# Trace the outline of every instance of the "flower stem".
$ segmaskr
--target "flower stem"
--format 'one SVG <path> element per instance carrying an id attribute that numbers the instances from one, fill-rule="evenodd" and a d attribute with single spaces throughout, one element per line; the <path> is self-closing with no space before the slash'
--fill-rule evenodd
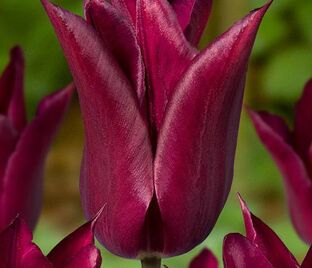
<path id="1" fill-rule="evenodd" d="M 146 258 L 142 260 L 141 261 L 142 268 L 161 268 L 161 259 L 157 258 Z"/>

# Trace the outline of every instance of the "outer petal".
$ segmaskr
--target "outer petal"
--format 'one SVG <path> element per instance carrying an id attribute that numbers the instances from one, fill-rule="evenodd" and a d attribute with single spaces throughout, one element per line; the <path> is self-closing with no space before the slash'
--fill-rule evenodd
<path id="1" fill-rule="evenodd" d="M 239 22 L 195 59 L 181 80 L 171 101 L 168 105 L 166 116 L 159 136 L 155 162 L 155 186 L 157 198 L 164 224 L 165 252 L 166 256 L 181 254 L 188 251 L 205 239 L 213 227 L 226 200 L 231 184 L 233 172 L 233 165 L 237 134 L 247 63 L 259 24 L 268 6 L 255 11 Z"/>
<path id="2" fill-rule="evenodd" d="M 296 106 L 295 120 L 295 124 L 294 133 L 295 143 L 300 155 L 304 158 L 307 164 L 312 166 L 312 162 L 309 161 L 309 149 L 312 143 L 312 106 L 311 108 L 312 102 L 312 78 L 306 85 L 303 93 L 301 98 L 298 102 Z"/>
<path id="3" fill-rule="evenodd" d="M 192 14 L 192 13 L 196 0 L 174 0 L 170 2 L 171 5 L 176 14 L 177 18 L 182 29 L 183 30 L 183 32 L 190 22 Z"/>
<path id="4" fill-rule="evenodd" d="M 301 268 L 308 268 L 312 267 L 312 246 L 311 246 L 306 256 L 303 261 L 302 266 L 301 264 Z"/>
<path id="5" fill-rule="evenodd" d="M 246 204 L 240 196 L 240 201 L 245 223 L 246 233 L 247 237 L 254 246 L 258 247 L 274 267 L 288 268 L 292 268 L 299 267 L 298 263 L 294 257 L 279 238 L 268 226 L 250 212 Z"/>
<path id="6" fill-rule="evenodd" d="M 34 268 L 38 267 L 47 268 L 52 268 L 52 266 L 36 245 L 32 243 L 32 235 L 25 222 L 19 218 L 16 218 L 10 226 L 0 233 L 0 261 L 1 259 L 0 267 L 6 268 L 7 267 L 18 268 L 22 267 L 29 268 Z"/>
<path id="7" fill-rule="evenodd" d="M 62 240 L 53 250 L 49 253 L 48 258 L 55 267 L 100 267 L 101 263 L 101 256 L 94 244 L 94 237 L 93 233 L 94 225 L 97 219 L 96 217 L 94 220 L 88 222 L 80 227 L 75 231 Z M 80 266 L 75 266 L 73 265 L 80 262 Z M 86 265 L 81 265 L 84 263 Z"/>
<path id="8" fill-rule="evenodd" d="M 205 248 L 200 254 L 193 259 L 189 266 L 189 268 L 218 268 L 218 262 L 216 258 L 213 254 L 209 249 Z"/>
<path id="9" fill-rule="evenodd" d="M 81 193 L 84 210 L 89 220 L 105 203 L 107 205 L 97 224 L 96 231 L 97 238 L 113 253 L 126 257 L 134 257 L 138 255 L 143 237 L 142 233 L 146 212 L 153 195 L 152 156 L 147 128 L 141 117 L 136 99 L 128 81 L 109 52 L 102 46 L 101 41 L 92 27 L 80 18 L 53 5 L 47 1 L 42 0 L 62 45 L 78 90 L 85 128 L 86 144 L 81 176 Z"/>
<path id="10" fill-rule="evenodd" d="M 157 131 L 160 128 L 167 103 L 170 99 L 174 89 L 182 74 L 195 56 L 197 52 L 190 46 L 185 38 L 171 7 L 167 0 L 138 0 L 138 23 L 137 21 L 138 34 L 143 52 L 146 69 L 150 87 L 149 90 L 150 107 L 152 108 L 151 114 L 153 118 L 151 120 L 156 126 Z"/>
<path id="11" fill-rule="evenodd" d="M 260 249 L 255 246 L 246 238 L 239 234 L 230 234 L 225 237 L 223 247 L 223 257 L 224 267 L 227 268 L 276 268 L 282 266 L 273 266 L 266 258 L 263 254 Z"/>
<path id="12" fill-rule="evenodd" d="M 0 210 L 4 214 L 0 215 L 6 219 L 7 224 L 19 214 L 33 230 L 39 215 L 41 206 L 43 170 L 45 159 L 51 143 L 66 110 L 69 104 L 73 86 L 68 86 L 67 88 L 51 95 L 43 99 L 38 108 L 37 114 L 33 120 L 23 131 L 16 146 L 16 149 L 9 159 L 3 180 L 0 197 Z"/>
<path id="13" fill-rule="evenodd" d="M 196 0 L 193 8 L 192 15 L 190 21 L 188 25 L 184 31 L 184 33 L 187 39 L 193 46 L 197 47 L 208 20 L 211 11 L 212 5 L 212 0 Z"/>
<path id="14" fill-rule="evenodd" d="M 130 80 L 133 88 L 136 92 L 140 104 L 142 104 L 145 93 L 145 78 L 143 60 L 140 49 L 138 45 L 134 30 L 131 24 L 125 19 L 121 13 L 110 4 L 104 0 L 90 0 L 86 8 L 87 17 L 99 34 L 106 48 L 108 48 L 117 60 L 119 65 Z"/>
<path id="15" fill-rule="evenodd" d="M 4 114 L 8 116 L 14 127 L 20 132 L 26 124 L 26 114 L 24 102 L 23 84 L 24 76 L 24 61 L 22 52 L 19 47 L 16 47 L 11 50 L 11 57 L 10 62 L 3 73 L 0 79 L 0 114 Z"/>
<path id="16" fill-rule="evenodd" d="M 2 115 L 0 115 L 0 149 L 1 147 L 0 154 L 0 190 L 1 192 L 2 184 L 2 180 L 8 160 L 10 155 L 13 151 L 15 147 L 18 136 L 18 134 L 14 127 L 12 125 L 8 118 Z M 0 217 L 0 230 L 1 230 L 1 226 L 6 227 L 7 223 L 3 226 L 1 223 L 3 219 L 4 218 Z M 0 211 L 0 215 L 4 215 L 1 213 Z"/>
<path id="17" fill-rule="evenodd" d="M 260 138 L 272 156 L 280 170 L 284 179 L 290 213 L 292 217 L 292 219 L 297 231 L 302 238 L 310 244 L 312 241 L 312 208 L 310 204 L 312 203 L 312 183 L 303 162 L 300 157 L 296 154 L 294 150 L 285 139 L 281 132 L 277 130 L 275 126 L 271 124 L 270 116 L 266 113 L 264 117 L 260 111 L 260 113 L 249 111 L 250 116 L 253 122 L 257 132 Z"/>

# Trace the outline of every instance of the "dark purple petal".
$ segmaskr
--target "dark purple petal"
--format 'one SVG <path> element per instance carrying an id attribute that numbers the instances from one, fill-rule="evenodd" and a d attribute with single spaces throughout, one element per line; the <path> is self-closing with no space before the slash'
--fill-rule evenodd
<path id="1" fill-rule="evenodd" d="M 19 214 L 33 230 L 38 218 L 41 206 L 43 169 L 46 156 L 53 138 L 57 130 L 61 120 L 69 104 L 74 86 L 69 85 L 66 89 L 57 92 L 43 99 L 39 105 L 36 116 L 30 124 L 22 132 L 15 149 L 10 157 L 2 182 L 0 198 L 0 205 L 1 217 L 3 217 L 8 221 L 7 224 Z"/>
<path id="2" fill-rule="evenodd" d="M 193 46 L 197 47 L 208 20 L 211 11 L 212 5 L 212 0 L 196 0 L 193 9 L 191 18 L 189 24 L 184 31 L 184 33 L 187 39 Z"/>
<path id="3" fill-rule="evenodd" d="M 8 116 L 13 125 L 18 131 L 22 130 L 26 123 L 26 114 L 24 102 L 23 82 L 24 78 L 24 61 L 22 52 L 20 48 L 16 47 L 11 50 L 10 62 L 3 73 L 0 79 L 0 113 Z"/>
<path id="4" fill-rule="evenodd" d="M 68 268 L 79 268 L 77 267 L 86 268 L 100 268 L 101 266 L 101 261 L 102 263 L 100 252 L 98 249 L 91 245 L 84 247 L 75 257 L 73 257 L 67 264 L 61 267 Z M 55 266 L 58 267 L 60 266 Z"/>
<path id="5" fill-rule="evenodd" d="M 28 228 L 25 222 L 19 218 L 16 218 L 13 223 L 8 226 L 5 230 L 0 233 L 0 267 L 6 268 L 7 267 L 17 268 L 21 267 L 26 268 L 34 268 L 38 267 L 47 268 L 52 268 L 52 266 L 46 258 L 42 253 L 40 249 L 32 242 L 32 233 Z"/>
<path id="6" fill-rule="evenodd" d="M 229 192 L 232 180 L 234 155 L 236 146 L 238 126 L 242 102 L 242 98 L 248 59 L 260 22 L 269 5 L 269 3 L 262 8 L 255 11 L 234 25 L 231 29 L 205 50 L 194 61 L 181 80 L 167 108 L 166 116 L 159 135 L 155 163 L 155 183 L 156 193 L 164 225 L 165 251 L 170 256 L 185 253 L 205 239 L 213 227 L 226 200 Z"/>
<path id="7" fill-rule="evenodd" d="M 301 97 L 296 106 L 294 134 L 296 148 L 305 161 L 312 166 L 312 162 L 310 162 L 309 155 L 309 149 L 312 143 L 312 106 L 311 108 L 312 100 L 312 78 L 306 85 L 303 93 Z"/>
<path id="8" fill-rule="evenodd" d="M 308 251 L 308 252 L 305 257 L 301 266 L 301 268 L 311 268 L 312 266 L 312 246 L 311 246 Z"/>
<path id="9" fill-rule="evenodd" d="M 128 21 L 133 23 L 134 26 L 136 23 L 136 0 L 111 0 L 112 5 L 122 12 L 125 17 L 128 18 Z"/>
<path id="10" fill-rule="evenodd" d="M 172 95 L 176 85 L 181 78 L 182 73 L 183 73 L 197 53 L 187 42 L 175 15 L 167 0 L 138 0 L 138 17 L 137 22 L 138 34 L 147 72 L 147 78 L 149 82 L 149 96 L 151 111 L 151 120 L 156 127 L 156 130 L 159 130 L 162 122 L 166 106 Z"/>
<path id="11" fill-rule="evenodd" d="M 174 1 L 170 1 L 170 3 L 173 9 L 176 14 L 177 18 L 182 29 L 183 32 L 185 29 L 189 24 L 191 19 L 192 13 L 196 0 L 172 0 Z"/>
<path id="12" fill-rule="evenodd" d="M 241 235 L 236 233 L 234 233 L 226 236 L 224 240 L 223 249 L 223 256 L 224 268 L 277 268 L 282 266 L 274 266 L 268 261 L 259 248 L 254 245 L 247 239 Z"/>
<path id="13" fill-rule="evenodd" d="M 88 19 L 97 31 L 102 40 L 103 44 L 113 55 L 131 83 L 133 88 L 136 92 L 140 104 L 142 104 L 145 93 L 145 84 L 144 82 L 145 76 L 142 56 L 137 41 L 134 30 L 131 24 L 124 18 L 121 13 L 105 0 L 90 0 L 86 6 L 86 14 Z"/>
<path id="14" fill-rule="evenodd" d="M 96 228 L 96 236 L 109 250 L 118 255 L 126 257 L 137 257 L 143 237 L 143 229 L 146 212 L 153 195 L 152 153 L 147 128 L 141 116 L 135 94 L 126 78 L 111 54 L 102 44 L 101 40 L 93 28 L 81 18 L 59 8 L 44 0 L 44 5 L 58 36 L 66 56 L 78 90 L 85 129 L 86 143 L 81 175 L 81 193 L 84 210 L 88 219 L 92 218 L 103 205 L 107 204 L 103 213 L 99 219 Z"/>
<path id="15" fill-rule="evenodd" d="M 101 257 L 100 253 L 97 249 L 94 244 L 94 236 L 93 232 L 94 226 L 98 217 L 86 223 L 80 227 L 61 241 L 47 256 L 51 263 L 56 267 L 100 267 L 101 263 Z M 78 263 L 80 263 L 80 266 L 73 266 Z"/>
<path id="16" fill-rule="evenodd" d="M 271 117 L 266 112 L 266 116 L 260 113 L 249 111 L 250 116 L 257 132 L 261 140 L 274 159 L 283 176 L 291 216 L 296 229 L 302 238 L 310 244 L 312 241 L 312 208 L 310 204 L 312 203 L 312 198 L 311 194 L 312 190 L 312 182 L 308 174 L 303 162 L 293 149 L 285 139 L 281 132 L 275 126 L 271 124 L 272 120 L 267 120 Z"/>
<path id="17" fill-rule="evenodd" d="M 202 252 L 193 259 L 189 266 L 189 268 L 218 268 L 218 262 L 216 258 L 213 254 L 209 249 L 205 248 Z"/>
<path id="18" fill-rule="evenodd" d="M 12 125 L 8 118 L 0 114 L 0 149 L 1 147 L 0 154 L 0 193 L 2 190 L 2 180 L 8 160 L 10 155 L 14 150 L 18 136 L 18 134 L 14 127 Z M 7 222 L 3 224 L 1 223 L 5 221 L 4 220 L 3 217 L 0 217 L 0 230 L 4 227 L 6 227 L 8 223 Z M 1 213 L 0 211 L 0 215 L 4 215 Z"/>
<path id="19" fill-rule="evenodd" d="M 246 231 L 246 236 L 254 246 L 258 247 L 274 267 L 279 268 L 291 268 L 298 267 L 298 263 L 294 257 L 284 244 L 274 232 L 271 228 L 264 223 L 257 217 L 250 212 L 246 204 L 243 199 L 239 196 L 242 211 L 244 219 Z"/>

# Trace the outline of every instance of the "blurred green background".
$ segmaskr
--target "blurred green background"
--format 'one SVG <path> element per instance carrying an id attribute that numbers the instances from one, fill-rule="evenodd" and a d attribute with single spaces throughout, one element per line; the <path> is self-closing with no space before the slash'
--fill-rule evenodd
<path id="1" fill-rule="evenodd" d="M 312 0 L 276 0 L 265 17 L 260 29 L 250 63 L 245 96 L 245 103 L 256 108 L 266 109 L 285 116 L 290 124 L 292 123 L 292 109 L 302 90 L 307 79 L 312 76 L 312 25 L 311 21 L 312 7 Z M 260 217 L 276 231 L 300 262 L 307 251 L 307 245 L 300 241 L 290 224 L 284 199 L 281 177 L 273 162 L 259 141 L 245 112 L 243 110 L 236 157 L 234 182 L 229 199 L 214 229 L 205 242 L 186 255 L 163 261 L 172 268 L 182 268 L 187 267 L 189 260 L 205 246 L 210 247 L 221 261 L 222 238 L 229 232 L 244 232 L 241 214 L 235 192 L 240 192 L 246 200 L 254 213 Z M 26 63 L 26 95 L 29 117 L 33 116 L 38 100 L 49 92 L 66 85 L 71 79 L 64 59 L 51 26 L 38 0 L 0 0 L 0 71 L 8 61 L 8 51 L 13 45 L 20 44 L 25 51 Z M 46 168 L 45 195 L 42 215 L 33 239 L 47 253 L 60 239 L 76 228 L 84 221 L 79 200 L 78 183 L 83 137 L 80 114 L 77 98 L 75 97 L 49 155 Z M 215 0 L 213 11 L 205 34 L 201 43 L 201 48 L 253 8 L 263 5 L 264 1 L 246 0 Z M 115 268 L 126 267 L 139 267 L 139 262 L 114 257 L 103 249 L 103 263 L 105 267 Z M 60 0 L 55 2 L 77 13 L 82 15 L 81 0 Z"/>

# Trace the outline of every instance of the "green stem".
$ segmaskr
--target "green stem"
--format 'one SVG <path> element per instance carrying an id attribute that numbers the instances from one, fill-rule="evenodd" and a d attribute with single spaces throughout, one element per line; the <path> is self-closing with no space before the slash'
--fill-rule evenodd
<path id="1" fill-rule="evenodd" d="M 141 261 L 142 268 L 161 268 L 161 259 L 157 258 L 146 258 L 142 260 Z"/>

